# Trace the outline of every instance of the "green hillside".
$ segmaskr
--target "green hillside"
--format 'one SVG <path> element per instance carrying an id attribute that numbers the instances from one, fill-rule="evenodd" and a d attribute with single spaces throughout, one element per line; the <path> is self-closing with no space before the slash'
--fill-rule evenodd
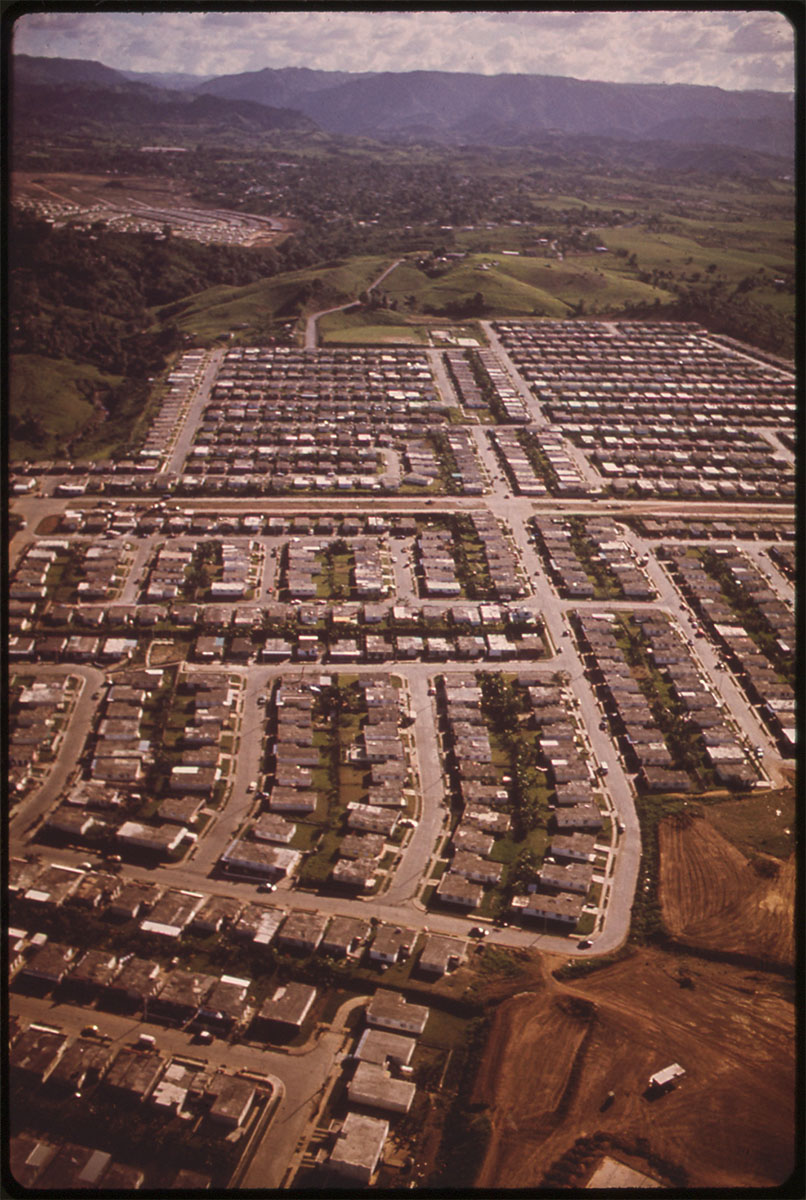
<path id="1" fill-rule="evenodd" d="M 474 254 L 449 265 L 435 278 L 409 264 L 402 264 L 383 283 L 382 292 L 398 310 L 458 314 L 480 294 L 482 307 L 472 315 L 501 317 L 527 315 L 563 318 L 580 311 L 616 311 L 635 304 L 670 303 L 674 297 L 670 292 L 629 277 L 612 256 L 605 267 L 603 255 L 581 255 L 565 261 L 497 254 Z"/>
<path id="2" fill-rule="evenodd" d="M 256 336 L 265 336 L 273 324 L 355 299 L 388 265 L 388 258 L 374 257 L 353 258 L 337 264 L 288 272 L 241 287 L 220 286 L 207 289 L 179 302 L 156 310 L 156 315 L 161 321 L 169 317 L 181 331 L 204 341 L 234 333 L 238 341 L 248 341 Z"/>
<path id="3" fill-rule="evenodd" d="M 71 442 L 78 437 L 96 420 L 98 414 L 92 399 L 98 395 L 105 395 L 120 383 L 120 377 L 102 373 L 94 367 L 35 355 L 11 355 L 9 369 L 9 458 L 14 459 L 65 456 Z"/>

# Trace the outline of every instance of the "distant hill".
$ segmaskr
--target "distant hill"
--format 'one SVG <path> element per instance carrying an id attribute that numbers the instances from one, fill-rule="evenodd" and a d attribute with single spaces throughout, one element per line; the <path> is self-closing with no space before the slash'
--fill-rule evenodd
<path id="1" fill-rule="evenodd" d="M 619 84 L 540 75 L 484 75 L 427 71 L 346 75 L 335 72 L 268 69 L 208 80 L 196 90 L 210 94 L 298 108 L 331 133 L 400 139 L 425 138 L 454 142 L 466 141 L 516 144 L 542 131 L 690 144 L 714 143 L 791 157 L 794 146 L 794 103 L 787 94 L 757 91 L 733 92 L 718 88 L 689 85 Z"/>
<path id="2" fill-rule="evenodd" d="M 15 54 L 11 60 L 13 85 L 17 86 L 24 83 L 50 85 L 88 83 L 113 86 L 126 81 L 126 77 L 123 73 L 92 60 L 40 57 L 36 57 L 23 54 Z"/>
<path id="3" fill-rule="evenodd" d="M 15 137 L 22 138 L 38 135 L 52 137 L 62 132 L 74 137 L 88 133 L 145 138 L 163 135 L 180 136 L 184 130 L 190 135 L 200 136 L 204 133 L 263 134 L 273 131 L 288 131 L 306 135 L 318 129 L 314 121 L 297 111 L 272 107 L 249 101 L 230 100 L 188 91 L 177 91 L 129 81 L 115 72 L 116 78 L 101 82 L 91 79 L 52 83 L 24 74 L 16 79 L 13 93 L 12 126 Z"/>
<path id="4" fill-rule="evenodd" d="M 273 129 L 323 130 L 336 136 L 361 136 L 392 141 L 507 146 L 531 144 L 550 134 L 565 140 L 573 153 L 574 139 L 601 139 L 604 146 L 624 143 L 642 144 L 654 165 L 686 164 L 681 148 L 689 148 L 698 162 L 708 164 L 703 148 L 713 146 L 722 169 L 731 151 L 747 169 L 770 170 L 773 159 L 792 161 L 794 150 L 794 100 L 789 94 L 758 91 L 734 91 L 691 85 L 621 84 L 536 75 L 486 75 L 429 71 L 354 73 L 297 68 L 267 69 L 206 79 L 185 74 L 120 72 L 96 62 L 20 55 L 13 58 L 14 100 L 23 127 L 43 129 L 49 115 L 57 128 L 69 112 L 71 120 L 102 120 L 131 127 L 156 122 L 162 130 L 171 124 L 257 132 Z"/>
<path id="5" fill-rule="evenodd" d="M 180 91 L 199 87 L 213 76 L 205 75 L 198 75 L 180 72 L 145 72 L 125 71 L 120 73 L 129 81 L 143 83 L 157 87 Z"/>

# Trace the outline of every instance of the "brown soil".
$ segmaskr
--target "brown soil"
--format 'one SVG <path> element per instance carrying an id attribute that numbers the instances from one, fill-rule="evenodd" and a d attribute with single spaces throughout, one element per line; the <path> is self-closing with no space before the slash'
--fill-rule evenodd
<path id="1" fill-rule="evenodd" d="M 700 1187 L 768 1187 L 784 1180 L 792 1169 L 794 1141 L 794 1011 L 785 982 L 727 964 L 681 958 L 655 949 L 640 951 L 573 984 L 557 982 L 546 972 L 541 983 L 499 1004 L 471 1100 L 486 1107 L 493 1135 L 476 1184 L 483 1188 L 554 1186 L 563 1188 L 583 1184 L 604 1150 L 665 1182 Z M 644 1097 L 649 1075 L 675 1061 L 687 1072 L 674 1090 L 653 1102 Z M 577 1145 L 580 1139 L 601 1149 L 586 1157 Z M 611 1088 L 616 1093 L 614 1102 L 602 1112 L 601 1106 Z M 681 986 L 682 967 L 692 986 Z"/>
<path id="2" fill-rule="evenodd" d="M 665 820 L 659 827 L 660 861 L 660 895 L 664 923 L 669 933 L 677 942 L 700 950 L 753 957 L 777 965 L 794 966 L 794 935 L 795 855 L 784 863 L 768 856 L 758 856 L 751 862 L 706 819 L 685 815 Z"/>

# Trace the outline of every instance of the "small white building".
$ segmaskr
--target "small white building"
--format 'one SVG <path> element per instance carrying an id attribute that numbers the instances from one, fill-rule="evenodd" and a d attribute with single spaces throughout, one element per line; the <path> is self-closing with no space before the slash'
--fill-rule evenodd
<path id="1" fill-rule="evenodd" d="M 345 1119 L 343 1125 L 329 1159 L 331 1169 L 348 1178 L 364 1185 L 368 1185 L 377 1167 L 389 1130 L 389 1125 L 387 1121 L 350 1112 Z"/>

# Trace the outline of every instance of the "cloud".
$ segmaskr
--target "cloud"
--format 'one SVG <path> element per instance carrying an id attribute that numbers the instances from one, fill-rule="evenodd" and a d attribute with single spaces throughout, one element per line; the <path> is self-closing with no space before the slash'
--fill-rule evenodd
<path id="1" fill-rule="evenodd" d="M 684 82 L 709 84 L 729 89 L 750 87 L 792 91 L 794 71 L 793 31 L 779 13 L 764 11 L 635 8 L 619 10 L 498 11 L 305 9 L 270 11 L 230 9 L 207 12 L 182 9 L 29 13 L 19 18 L 15 28 L 15 50 L 26 53 L 91 58 L 120 69 L 228 74 L 268 67 L 305 66 L 316 69 L 359 71 L 410 71 L 419 69 L 500 73 L 541 73 L 620 82 Z"/>
<path id="2" fill-rule="evenodd" d="M 793 47 L 793 30 L 789 23 L 781 14 L 765 13 L 739 27 L 733 35 L 730 42 L 730 52 L 743 54 L 745 53 L 756 54 L 767 52 L 791 51 Z"/>

